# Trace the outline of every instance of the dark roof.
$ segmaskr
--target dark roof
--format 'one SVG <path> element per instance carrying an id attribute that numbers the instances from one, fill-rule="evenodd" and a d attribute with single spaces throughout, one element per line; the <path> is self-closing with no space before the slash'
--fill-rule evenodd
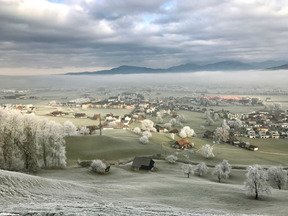
<path id="1" fill-rule="evenodd" d="M 140 168 L 142 166 L 149 166 L 151 161 L 152 160 L 154 162 L 152 159 L 148 157 L 135 157 L 133 161 L 133 162 L 132 166 L 138 168 Z"/>

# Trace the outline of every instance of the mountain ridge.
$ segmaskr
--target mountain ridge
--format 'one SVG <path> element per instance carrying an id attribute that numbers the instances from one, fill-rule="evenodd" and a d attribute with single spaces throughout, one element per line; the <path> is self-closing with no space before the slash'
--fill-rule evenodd
<path id="1" fill-rule="evenodd" d="M 130 74 L 153 73 L 175 73 L 188 72 L 211 71 L 228 71 L 251 70 L 259 70 L 264 69 L 270 70 L 266 68 L 268 67 L 261 68 L 261 63 L 244 63 L 239 61 L 235 61 L 229 60 L 231 61 L 224 61 L 208 64 L 203 65 L 192 63 L 183 64 L 166 68 L 161 68 L 157 69 L 153 68 L 136 66 L 123 65 L 107 70 L 103 70 L 88 72 L 75 72 L 67 73 L 64 75 L 107 75 L 126 74 Z M 266 62 L 263 62 L 263 67 L 270 64 Z M 271 61 L 270 65 L 274 65 L 277 63 Z M 278 68 L 276 67 L 270 67 L 273 68 Z"/>

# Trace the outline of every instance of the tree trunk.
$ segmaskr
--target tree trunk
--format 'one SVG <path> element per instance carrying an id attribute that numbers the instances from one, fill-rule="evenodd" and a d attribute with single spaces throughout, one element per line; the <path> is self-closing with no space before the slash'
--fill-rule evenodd
<path id="1" fill-rule="evenodd" d="M 188 179 L 190 175 L 191 174 L 188 174 Z"/>
<path id="2" fill-rule="evenodd" d="M 258 192 L 257 183 L 255 181 L 255 199 L 258 200 Z"/>

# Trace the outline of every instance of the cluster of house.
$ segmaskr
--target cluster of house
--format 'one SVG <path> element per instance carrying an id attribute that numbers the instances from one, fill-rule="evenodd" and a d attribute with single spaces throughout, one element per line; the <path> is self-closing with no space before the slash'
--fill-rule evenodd
<path id="1" fill-rule="evenodd" d="M 17 110 L 23 113 L 32 114 L 36 111 L 36 107 L 34 105 L 30 104 L 25 104 L 27 105 L 21 104 L 1 104 L 0 107 L 5 108 L 3 109 Z"/>
<path id="2" fill-rule="evenodd" d="M 243 136 L 251 138 L 271 138 L 275 139 L 282 138 L 288 138 L 288 114 L 284 111 L 280 111 L 271 113 L 266 111 L 257 111 L 259 112 L 254 112 L 247 115 L 240 116 L 240 119 L 242 122 L 241 128 L 237 128 L 233 127 L 233 124 L 230 124 L 231 132 L 234 136 L 239 137 Z"/>
<path id="3" fill-rule="evenodd" d="M 139 104 L 144 98 L 145 97 L 141 94 L 129 92 L 122 92 L 121 95 L 109 97 L 105 99 L 97 101 L 91 98 L 80 98 L 73 100 L 68 101 L 67 103 L 63 103 L 62 105 L 65 106 L 83 108 L 100 108 L 121 109 L 134 109 L 136 104 Z"/>

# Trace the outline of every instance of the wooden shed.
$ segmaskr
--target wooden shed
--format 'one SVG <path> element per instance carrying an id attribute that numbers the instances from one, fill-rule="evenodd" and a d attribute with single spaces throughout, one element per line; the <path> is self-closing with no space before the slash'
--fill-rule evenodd
<path id="1" fill-rule="evenodd" d="M 132 164 L 132 169 L 136 170 L 134 171 L 145 170 L 150 170 L 154 168 L 154 164 L 155 162 L 151 159 L 153 158 L 147 157 L 135 157 Z"/>

